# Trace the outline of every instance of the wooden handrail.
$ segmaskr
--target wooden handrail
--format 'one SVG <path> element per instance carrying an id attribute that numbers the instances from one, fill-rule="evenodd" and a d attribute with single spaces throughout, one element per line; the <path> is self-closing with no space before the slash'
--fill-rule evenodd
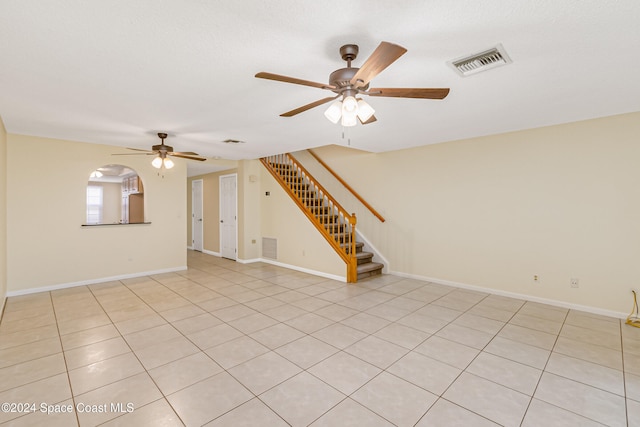
<path id="1" fill-rule="evenodd" d="M 347 265 L 347 282 L 352 283 L 357 281 L 357 258 L 355 254 L 355 239 L 356 219 L 355 214 L 349 214 L 303 166 L 291 155 L 287 153 L 259 159 L 265 167 L 293 200 Z"/>
<path id="2" fill-rule="evenodd" d="M 309 153 L 326 169 L 348 190 L 375 216 L 382 222 L 385 222 L 385 218 L 379 213 L 361 196 L 329 166 L 315 153 L 310 149 L 308 149 Z"/>

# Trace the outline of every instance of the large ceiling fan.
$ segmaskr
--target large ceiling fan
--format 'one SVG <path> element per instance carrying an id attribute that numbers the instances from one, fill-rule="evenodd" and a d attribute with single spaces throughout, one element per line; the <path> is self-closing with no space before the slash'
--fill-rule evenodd
<path id="1" fill-rule="evenodd" d="M 341 58 L 347 62 L 347 67 L 336 70 L 329 75 L 329 85 L 265 72 L 258 72 L 254 77 L 314 87 L 332 91 L 338 95 L 327 97 L 281 114 L 282 117 L 291 117 L 315 107 L 334 101 L 325 113 L 326 117 L 335 124 L 340 121 L 343 126 L 356 126 L 358 119 L 363 125 L 376 121 L 373 108 L 357 96 L 362 95 L 385 97 L 417 98 L 428 99 L 443 99 L 449 94 L 449 88 L 369 88 L 371 80 L 405 53 L 406 49 L 398 45 L 386 42 L 382 42 L 360 68 L 351 67 L 351 63 L 357 56 L 359 49 L 356 44 L 348 44 L 340 47 Z"/>
<path id="2" fill-rule="evenodd" d="M 174 164 L 170 157 L 170 156 L 200 161 L 204 161 L 207 159 L 202 157 L 198 154 L 193 152 L 174 152 L 172 147 L 165 144 L 164 140 L 169 136 L 165 133 L 158 133 L 157 135 L 161 140 L 161 144 L 152 146 L 152 150 L 145 150 L 133 148 L 128 148 L 129 150 L 138 151 L 141 153 L 127 153 L 113 154 L 116 155 L 157 155 L 152 162 L 153 166 L 159 169 L 164 166 L 167 169 L 173 168 Z"/>

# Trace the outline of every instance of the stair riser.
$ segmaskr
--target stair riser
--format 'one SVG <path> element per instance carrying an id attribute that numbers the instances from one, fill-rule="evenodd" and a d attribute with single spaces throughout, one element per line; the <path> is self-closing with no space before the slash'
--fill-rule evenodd
<path id="1" fill-rule="evenodd" d="M 366 264 L 372 262 L 372 259 L 373 255 L 369 256 L 371 257 L 362 258 L 358 258 L 357 262 L 357 266 L 358 265 Z"/>
<path id="2" fill-rule="evenodd" d="M 330 215 L 330 207 L 326 206 L 315 206 L 311 207 L 311 209 L 314 214 L 314 215 L 319 216 L 326 215 Z"/>
<path id="3" fill-rule="evenodd" d="M 363 244 L 356 242 L 356 249 L 355 253 L 357 254 L 362 252 L 363 248 Z M 350 253 L 350 247 L 347 247 L 345 250 L 345 251 L 347 254 Z M 344 249 L 344 245 L 340 245 L 343 247 Z"/>
<path id="4" fill-rule="evenodd" d="M 364 273 L 359 273 L 357 277 L 358 282 L 359 281 L 368 278 L 380 275 L 382 274 L 382 267 L 379 269 L 378 269 Z"/>
<path id="5" fill-rule="evenodd" d="M 328 231 L 332 234 L 343 233 L 345 232 L 345 225 L 341 224 L 332 224 L 334 225 L 329 224 L 325 224 L 324 227 Z"/>
<path id="6" fill-rule="evenodd" d="M 342 245 L 343 244 L 346 242 L 348 242 L 348 236 L 343 235 L 345 234 L 340 235 L 336 234 L 333 234 L 332 236 L 335 241 Z"/>

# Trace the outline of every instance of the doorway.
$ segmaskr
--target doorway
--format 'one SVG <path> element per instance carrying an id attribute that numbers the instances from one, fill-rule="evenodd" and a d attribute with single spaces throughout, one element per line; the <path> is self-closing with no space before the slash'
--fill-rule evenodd
<path id="1" fill-rule="evenodd" d="M 203 179 L 192 181 L 192 250 L 203 252 Z"/>
<path id="2" fill-rule="evenodd" d="M 220 239 L 221 257 L 236 260 L 237 258 L 237 174 L 221 175 L 219 179 L 220 191 Z"/>

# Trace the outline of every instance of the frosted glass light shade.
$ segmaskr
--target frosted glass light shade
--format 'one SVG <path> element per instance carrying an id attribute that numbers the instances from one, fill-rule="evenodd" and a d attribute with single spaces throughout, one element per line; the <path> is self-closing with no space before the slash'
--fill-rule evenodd
<path id="1" fill-rule="evenodd" d="M 349 111 L 343 111 L 341 123 L 342 126 L 347 127 L 356 126 L 357 122 L 357 116 L 355 112 L 356 111 L 347 112 Z"/>
<path id="2" fill-rule="evenodd" d="M 352 96 L 348 96 L 346 97 L 345 97 L 342 104 L 342 108 L 343 114 L 346 112 L 351 112 L 355 113 L 356 112 L 358 107 L 358 103 L 356 99 Z"/>
<path id="3" fill-rule="evenodd" d="M 174 167 L 174 162 L 168 157 L 164 159 L 164 165 L 166 169 L 170 169 Z"/>
<path id="4" fill-rule="evenodd" d="M 357 110 L 357 114 L 359 118 L 363 123 L 370 119 L 372 115 L 376 112 L 375 111 L 370 105 L 363 100 L 359 100 L 357 104 L 358 108 Z"/>
<path id="5" fill-rule="evenodd" d="M 335 100 L 324 113 L 325 117 L 333 123 L 336 124 L 340 120 L 342 113 L 342 102 L 338 100 Z"/>
<path id="6" fill-rule="evenodd" d="M 151 163 L 153 167 L 160 169 L 163 163 L 163 159 L 159 156 L 153 159 L 152 163 Z"/>

